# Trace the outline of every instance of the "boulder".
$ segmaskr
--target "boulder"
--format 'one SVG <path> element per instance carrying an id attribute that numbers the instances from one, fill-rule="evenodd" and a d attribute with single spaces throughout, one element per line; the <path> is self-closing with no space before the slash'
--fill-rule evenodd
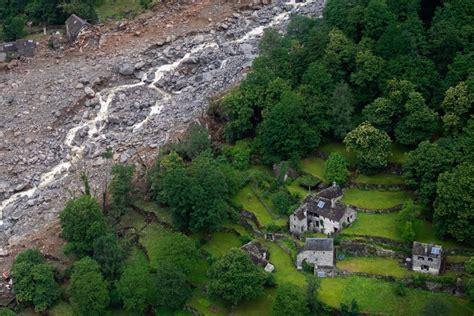
<path id="1" fill-rule="evenodd" d="M 121 75 L 128 76 L 133 75 L 135 70 L 134 66 L 128 63 L 125 63 L 119 66 L 119 72 Z"/>

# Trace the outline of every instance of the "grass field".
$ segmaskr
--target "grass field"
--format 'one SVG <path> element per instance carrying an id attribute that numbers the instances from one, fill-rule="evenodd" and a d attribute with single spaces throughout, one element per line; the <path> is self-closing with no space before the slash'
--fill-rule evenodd
<path id="1" fill-rule="evenodd" d="M 257 218 L 260 224 L 265 225 L 269 224 L 273 222 L 272 216 L 264 206 L 253 192 L 249 184 L 242 189 L 238 192 L 234 198 L 235 202 L 241 204 L 244 208 L 246 210 L 253 213 Z"/>
<path id="2" fill-rule="evenodd" d="M 357 220 L 349 227 L 343 230 L 343 233 L 349 235 L 353 234 L 383 237 L 397 241 L 403 241 L 398 230 L 398 213 L 374 214 L 370 214 L 359 212 L 357 216 Z"/>
<path id="3" fill-rule="evenodd" d="M 301 202 L 302 202 L 305 196 L 311 193 L 306 189 L 305 189 L 300 186 L 299 185 L 298 180 L 296 180 L 286 185 L 287 188 L 290 193 L 299 195 L 300 201 Z"/>
<path id="4" fill-rule="evenodd" d="M 334 152 L 338 152 L 342 154 L 347 160 L 351 165 L 355 165 L 356 161 L 356 154 L 352 151 L 347 151 L 345 145 L 341 143 L 330 143 L 320 147 L 319 150 L 328 154 Z M 408 149 L 403 146 L 398 144 L 392 143 L 391 151 L 392 155 L 388 159 L 389 163 L 398 164 L 402 164 L 405 160 Z"/>
<path id="5" fill-rule="evenodd" d="M 242 206 L 246 210 L 252 213 L 256 216 L 259 223 L 264 226 L 271 224 L 282 226 L 286 225 L 287 219 L 286 217 L 281 217 L 271 213 L 260 201 L 254 193 L 249 185 L 240 190 L 234 197 L 234 201 Z M 264 203 L 265 201 L 267 207 L 271 209 L 271 202 L 268 198 L 264 198 Z"/>
<path id="6" fill-rule="evenodd" d="M 238 238 L 236 234 L 228 232 L 217 232 L 212 235 L 211 240 L 206 243 L 203 247 L 201 248 L 210 254 L 215 257 L 220 257 L 226 254 L 230 249 L 235 248 L 239 248 L 241 245 L 240 239 Z"/>
<path id="7" fill-rule="evenodd" d="M 159 206 L 156 202 L 152 201 L 146 201 L 140 200 L 134 202 L 133 205 L 138 208 L 144 211 L 145 212 L 154 213 L 160 221 L 165 223 L 170 224 L 172 223 L 172 219 L 170 211 L 167 209 Z"/>
<path id="8" fill-rule="evenodd" d="M 435 300 L 440 300 L 446 303 L 450 308 L 450 315 L 471 315 L 474 311 L 474 306 L 463 299 L 451 296 L 441 293 L 433 293 L 426 291 L 415 289 L 407 289 L 407 296 L 403 297 L 397 296 L 394 291 L 395 284 L 385 281 L 367 278 L 357 277 L 348 277 L 346 278 L 328 278 L 322 279 L 321 286 L 319 293 L 320 299 L 326 304 L 335 308 L 339 308 L 341 302 L 350 303 L 354 298 L 358 303 L 361 311 L 369 313 L 385 313 L 389 315 L 421 315 L 421 312 L 425 305 Z"/>
<path id="9" fill-rule="evenodd" d="M 118 19 L 125 17 L 132 17 L 138 14 L 144 10 L 140 4 L 140 0 L 104 0 L 102 5 L 97 8 L 97 12 L 100 20 L 103 21 L 109 18 Z"/>
<path id="10" fill-rule="evenodd" d="M 356 161 L 356 155 L 352 150 L 351 152 L 347 151 L 345 145 L 341 143 L 330 143 L 320 147 L 319 150 L 329 155 L 330 153 L 337 152 L 344 156 L 350 165 L 355 165 Z"/>
<path id="11" fill-rule="evenodd" d="M 290 255 L 283 251 L 277 244 L 267 241 L 261 240 L 262 244 L 269 250 L 270 257 L 269 261 L 275 266 L 275 279 L 278 284 L 289 283 L 293 283 L 299 286 L 303 286 L 307 283 L 305 277 L 302 273 L 298 272 Z"/>
<path id="12" fill-rule="evenodd" d="M 409 149 L 400 144 L 392 143 L 392 145 L 391 150 L 392 154 L 389 158 L 389 162 L 395 164 L 401 165 L 406 159 L 406 155 L 409 150 Z"/>
<path id="13" fill-rule="evenodd" d="M 337 268 L 351 272 L 356 272 L 367 273 L 377 275 L 390 276 L 398 278 L 405 278 L 409 276 L 413 272 L 411 272 L 404 268 L 399 266 L 398 261 L 394 259 L 378 257 L 353 257 L 344 259 L 343 261 L 337 261 Z"/>
<path id="14" fill-rule="evenodd" d="M 403 191 L 386 191 L 370 190 L 370 191 L 355 189 L 348 189 L 344 191 L 343 201 L 344 203 L 352 205 L 359 207 L 370 209 L 383 209 L 393 207 L 397 205 L 402 204 L 413 197 L 411 193 Z"/>
<path id="15" fill-rule="evenodd" d="M 455 241 L 449 240 L 441 240 L 436 236 L 434 228 L 432 223 L 425 221 L 421 220 L 417 220 L 415 223 L 416 236 L 416 240 L 421 242 L 432 243 L 440 245 L 446 248 L 465 248 L 472 249 Z"/>
<path id="16" fill-rule="evenodd" d="M 374 184 L 379 185 L 377 184 L 386 185 L 397 185 L 404 184 L 404 180 L 402 176 L 400 175 L 393 174 L 389 173 L 379 173 L 379 174 L 368 176 L 361 174 L 358 175 L 354 180 L 355 183 L 366 184 Z"/>
<path id="17" fill-rule="evenodd" d="M 324 176 L 324 160 L 320 158 L 316 157 L 310 157 L 305 159 L 301 160 L 301 170 L 306 173 L 318 178 L 319 179 L 324 182 L 328 182 L 327 181 Z"/>
<path id="18" fill-rule="evenodd" d="M 159 259 L 161 255 L 159 251 L 159 244 L 162 239 L 167 235 L 174 234 L 170 231 L 165 229 L 158 224 L 151 224 L 146 227 L 143 231 L 142 235 L 140 238 L 140 243 L 145 247 L 150 263 L 149 263 L 152 268 L 157 269 L 159 265 Z"/>

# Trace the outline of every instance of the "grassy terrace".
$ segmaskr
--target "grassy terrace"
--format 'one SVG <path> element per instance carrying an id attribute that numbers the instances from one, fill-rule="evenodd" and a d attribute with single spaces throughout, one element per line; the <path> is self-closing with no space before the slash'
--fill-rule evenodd
<path id="1" fill-rule="evenodd" d="M 157 269 L 159 265 L 159 259 L 161 256 L 158 245 L 163 238 L 167 235 L 174 234 L 170 231 L 165 229 L 158 224 L 151 224 L 144 229 L 140 238 L 140 243 L 145 247 L 148 257 L 150 261 L 150 267 Z"/>
<path id="2" fill-rule="evenodd" d="M 344 259 L 343 261 L 337 261 L 337 267 L 342 270 L 345 270 L 351 272 L 357 272 L 373 274 L 377 275 L 390 276 L 397 278 L 405 278 L 409 276 L 411 272 L 404 268 L 399 266 L 398 261 L 394 259 L 378 257 L 353 257 Z"/>
<path id="3" fill-rule="evenodd" d="M 334 152 L 338 152 L 342 154 L 347 160 L 351 165 L 355 165 L 356 161 L 356 154 L 353 152 L 348 152 L 346 149 L 344 144 L 340 143 L 330 143 L 320 147 L 319 150 L 327 154 Z M 392 143 L 391 151 L 392 155 L 388 158 L 389 163 L 396 164 L 401 164 L 405 161 L 406 157 L 406 153 L 408 149 L 401 145 Z"/>
<path id="4" fill-rule="evenodd" d="M 219 257 L 224 255 L 232 248 L 238 248 L 242 245 L 240 241 L 236 234 L 227 232 L 217 232 L 212 235 L 211 240 L 206 243 L 202 248 L 204 250 L 210 254 L 215 257 Z"/>
<path id="5" fill-rule="evenodd" d="M 130 15 L 134 16 L 138 14 L 144 10 L 140 4 L 140 0 L 104 0 L 102 5 L 97 8 L 97 12 L 100 20 L 102 21 L 108 19 L 108 18 L 119 19 Z"/>
<path id="6" fill-rule="evenodd" d="M 252 190 L 250 185 L 248 185 L 242 189 L 238 192 L 234 198 L 235 202 L 243 206 L 244 209 L 252 213 L 256 216 L 259 223 L 264 226 L 271 224 L 275 224 L 281 226 L 286 225 L 287 218 L 278 217 L 271 213 L 267 208 L 271 208 L 271 201 L 268 199 L 263 199 L 267 207 L 264 206 Z"/>
<path id="7" fill-rule="evenodd" d="M 133 203 L 134 206 L 141 210 L 145 212 L 152 213 L 154 213 L 160 221 L 165 223 L 170 224 L 172 223 L 172 219 L 171 214 L 169 210 L 158 205 L 156 202 L 152 201 L 145 201 L 141 200 Z"/>
<path id="8" fill-rule="evenodd" d="M 357 175 L 353 181 L 356 183 L 362 184 L 389 185 L 399 185 L 404 184 L 404 180 L 402 176 L 400 175 L 388 173 L 379 173 L 379 174 L 368 176 L 361 174 Z"/>
<path id="9" fill-rule="evenodd" d="M 308 157 L 310 158 L 303 159 L 301 162 L 301 170 L 306 173 L 318 178 L 323 182 L 327 182 L 327 181 L 324 176 L 324 160 L 320 158 L 316 157 Z"/>
<path id="10" fill-rule="evenodd" d="M 370 313 L 385 313 L 391 315 L 420 315 L 423 308 L 426 304 L 434 300 L 441 300 L 449 306 L 451 315 L 472 315 L 474 308 L 473 304 L 469 303 L 465 300 L 458 297 L 449 296 L 442 293 L 433 293 L 426 291 L 415 289 L 407 289 L 407 297 L 401 297 L 397 296 L 394 291 L 395 284 L 385 281 L 360 277 L 349 277 L 345 278 L 328 278 L 322 279 L 320 293 L 321 300 L 328 305 L 335 308 L 339 308 L 341 302 L 349 302 L 353 299 L 356 299 L 362 311 Z"/>
<path id="11" fill-rule="evenodd" d="M 397 205 L 402 204 L 413 197 L 411 193 L 403 191 L 386 191 L 370 190 L 370 191 L 355 189 L 348 189 L 344 191 L 343 202 L 347 204 L 353 205 L 359 207 L 370 209 L 383 209 L 393 207 Z"/>
<path id="12" fill-rule="evenodd" d="M 357 220 L 353 223 L 351 227 L 344 229 L 343 233 L 347 235 L 355 234 L 358 235 L 362 235 L 375 236 L 382 237 L 398 241 L 402 241 L 401 237 L 398 230 L 398 213 L 376 214 L 371 214 L 363 213 L 359 212 Z"/>
<path id="13" fill-rule="evenodd" d="M 359 212 L 357 220 L 353 223 L 351 227 L 346 228 L 343 232 L 344 235 L 363 235 L 387 238 L 396 241 L 403 241 L 398 230 L 399 223 L 398 222 L 398 212 L 379 214 L 368 214 Z M 416 240 L 421 242 L 434 243 L 442 246 L 446 248 L 466 248 L 466 247 L 454 241 L 439 240 L 435 234 L 431 223 L 423 220 L 416 220 L 415 222 Z"/>

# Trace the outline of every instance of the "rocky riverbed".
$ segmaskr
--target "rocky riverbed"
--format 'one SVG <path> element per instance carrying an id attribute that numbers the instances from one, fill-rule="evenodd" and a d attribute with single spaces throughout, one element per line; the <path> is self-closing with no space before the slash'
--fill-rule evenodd
<path id="1" fill-rule="evenodd" d="M 258 52 L 258 42 L 265 27 L 274 27 L 283 31 L 292 13 L 320 17 L 325 0 L 291 1 L 277 0 L 272 4 L 253 11 L 234 13 L 231 18 L 215 24 L 214 30 L 176 38 L 172 36 L 148 46 L 108 56 L 85 57 L 69 63 L 53 63 L 39 69 L 25 69 L 22 73 L 0 74 L 0 257 L 8 255 L 8 248 L 17 244 L 30 234 L 43 229 L 56 219 L 66 200 L 79 193 L 81 185 L 80 176 L 83 171 L 89 176 L 95 194 L 99 194 L 113 162 L 132 163 L 151 162 L 161 147 L 203 114 L 211 97 L 226 90 L 241 81 Z M 109 147 L 114 154 L 112 159 L 103 158 L 103 154 Z"/>

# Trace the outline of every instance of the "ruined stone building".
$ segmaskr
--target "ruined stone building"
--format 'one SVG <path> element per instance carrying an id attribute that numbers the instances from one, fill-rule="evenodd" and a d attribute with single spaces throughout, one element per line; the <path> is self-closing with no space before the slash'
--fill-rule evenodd
<path id="1" fill-rule="evenodd" d="M 0 62 L 6 62 L 12 59 L 23 57 L 34 57 L 36 49 L 36 43 L 32 40 L 20 39 L 14 42 L 4 43 L 0 44 Z"/>
<path id="2" fill-rule="evenodd" d="M 269 261 L 269 254 L 267 250 L 263 248 L 259 241 L 255 240 L 253 240 L 242 246 L 241 249 L 249 254 L 254 264 L 259 265 L 264 268 L 265 272 L 273 272 L 275 268 Z"/>
<path id="3" fill-rule="evenodd" d="M 300 236 L 307 232 L 320 232 L 326 234 L 332 234 L 344 229 L 342 228 L 349 225 L 356 220 L 357 213 L 352 207 L 346 205 L 340 201 L 343 195 L 342 189 L 338 185 L 334 184 L 330 187 L 321 191 L 315 195 L 310 195 L 305 198 L 303 204 L 290 215 L 289 226 L 290 232 L 295 235 Z"/>
<path id="4" fill-rule="evenodd" d="M 75 40 L 78 35 L 84 30 L 92 27 L 87 21 L 81 18 L 74 14 L 73 14 L 66 20 L 65 24 L 66 28 L 66 33 L 68 37 L 71 41 Z"/>

